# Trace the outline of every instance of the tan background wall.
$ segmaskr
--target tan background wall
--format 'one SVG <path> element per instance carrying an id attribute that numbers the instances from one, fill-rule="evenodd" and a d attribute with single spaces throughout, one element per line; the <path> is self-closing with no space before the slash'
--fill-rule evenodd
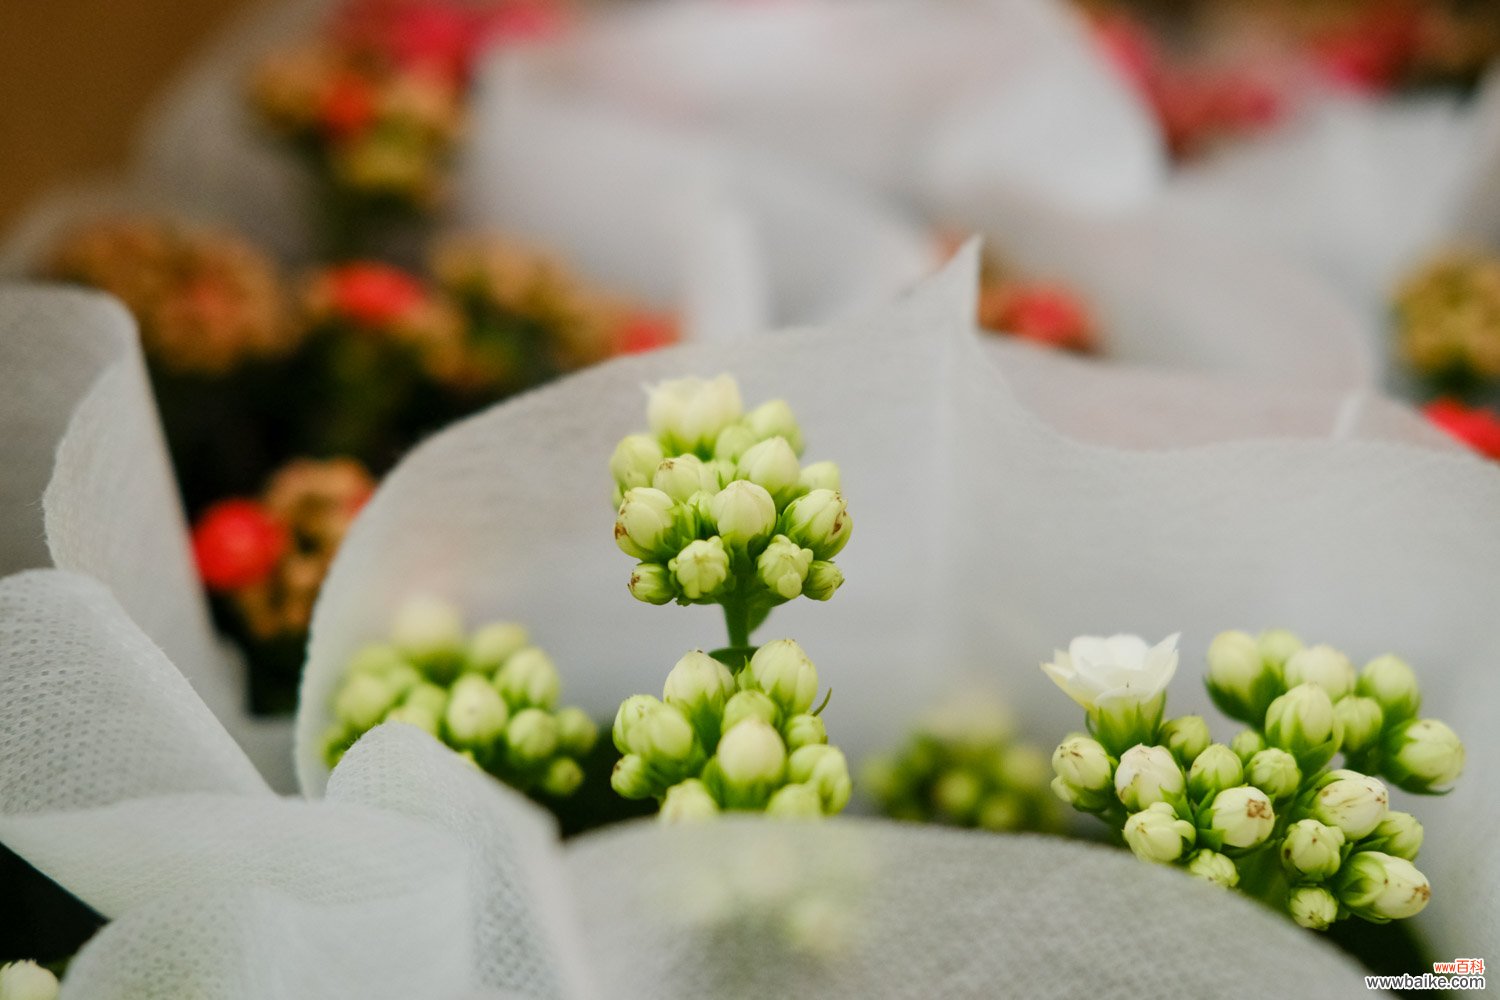
<path id="1" fill-rule="evenodd" d="M 28 200 L 56 182 L 102 172 L 122 163 L 137 122 L 151 95 L 189 55 L 249 0 L 0 0 L 0 231 L 10 224 Z"/>

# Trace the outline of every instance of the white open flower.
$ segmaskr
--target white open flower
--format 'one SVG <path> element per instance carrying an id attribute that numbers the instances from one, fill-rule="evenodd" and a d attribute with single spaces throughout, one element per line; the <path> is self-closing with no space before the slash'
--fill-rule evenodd
<path id="1" fill-rule="evenodd" d="M 1176 645 L 1181 633 L 1174 633 L 1152 647 L 1138 636 L 1122 634 L 1106 638 L 1084 636 L 1073 639 L 1067 651 L 1057 651 L 1052 661 L 1043 665 L 1042 669 L 1061 689 L 1087 711 L 1119 702 L 1149 702 L 1164 692 L 1178 666 L 1179 656 Z"/>

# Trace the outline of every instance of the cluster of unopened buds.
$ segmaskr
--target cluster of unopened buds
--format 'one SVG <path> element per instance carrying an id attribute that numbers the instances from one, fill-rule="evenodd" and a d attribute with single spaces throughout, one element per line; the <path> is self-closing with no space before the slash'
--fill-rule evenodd
<path id="1" fill-rule="evenodd" d="M 618 510 L 614 536 L 621 550 L 639 561 L 628 583 L 631 594 L 650 604 L 722 604 L 730 624 L 730 646 L 747 646 L 748 633 L 775 606 L 800 596 L 827 601 L 844 581 L 832 559 L 846 546 L 853 524 L 839 486 L 839 469 L 830 461 L 801 466 L 802 434 L 788 404 L 776 399 L 744 414 L 738 385 L 727 375 L 710 380 L 686 379 L 662 384 L 653 391 L 647 411 L 651 432 L 632 434 L 619 443 L 610 461 Z"/>
<path id="2" fill-rule="evenodd" d="M 1015 740 L 1009 715 L 1000 704 L 971 694 L 924 717 L 905 744 L 894 753 L 872 759 L 861 770 L 861 788 L 875 800 L 881 812 L 896 819 L 1002 831 L 1052 831 L 1061 827 L 1060 805 L 1048 786 L 1051 773 L 1045 753 L 1036 747 Z"/>
<path id="3" fill-rule="evenodd" d="M 324 741 L 325 761 L 332 767 L 363 733 L 384 722 L 406 723 L 430 733 L 492 775 L 521 790 L 558 798 L 572 794 L 584 780 L 580 759 L 593 750 L 598 727 L 581 708 L 559 708 L 560 675 L 546 653 L 531 644 L 524 626 L 503 622 L 487 624 L 467 635 L 457 608 L 433 598 L 415 598 L 395 615 L 390 642 L 368 645 L 353 656 L 332 702 L 334 722 Z"/>
<path id="4" fill-rule="evenodd" d="M 1166 686 L 1177 666 L 1176 635 L 1149 649 L 1138 637 L 1078 638 L 1043 669 L 1086 710 L 1090 734 L 1071 735 L 1054 751 L 1054 790 L 1062 800 L 1111 824 L 1140 859 L 1184 867 L 1198 877 L 1260 897 L 1285 909 L 1302 926 L 1320 930 L 1352 915 L 1377 923 L 1413 916 L 1427 904 L 1432 890 L 1414 863 L 1424 830 L 1413 815 L 1391 809 L 1386 781 L 1411 793 L 1436 794 L 1454 783 L 1464 764 L 1464 748 L 1453 730 L 1439 720 L 1418 718 L 1421 694 L 1411 667 L 1392 655 L 1377 657 L 1358 672 L 1344 653 L 1325 645 L 1307 647 L 1288 631 L 1272 630 L 1256 638 L 1242 632 L 1221 633 L 1209 647 L 1207 685 L 1212 699 L 1224 713 L 1248 726 L 1228 743 L 1214 743 L 1204 718 L 1189 715 L 1163 721 Z M 1341 753 L 1345 767 L 1330 769 Z"/>
<path id="5" fill-rule="evenodd" d="M 1441 385 L 1452 385 L 1462 388 L 1477 382 L 1492 382 L 1500 378 L 1500 257 L 1480 251 L 1450 251 L 1436 258 L 1408 278 L 1397 291 L 1394 309 L 1400 355 L 1416 373 Z"/>
<path id="6" fill-rule="evenodd" d="M 623 755 L 611 776 L 614 789 L 628 799 L 659 799 L 662 820 L 679 821 L 711 817 L 725 810 L 761 812 L 774 816 L 810 818 L 836 814 L 848 804 L 852 784 L 844 754 L 828 743 L 820 706 L 813 708 L 820 684 L 815 666 L 797 643 L 783 639 L 764 644 L 735 671 L 705 652 L 693 651 L 681 658 L 668 675 L 661 700 L 647 695 L 631 696 L 621 705 L 613 727 L 614 744 Z"/>

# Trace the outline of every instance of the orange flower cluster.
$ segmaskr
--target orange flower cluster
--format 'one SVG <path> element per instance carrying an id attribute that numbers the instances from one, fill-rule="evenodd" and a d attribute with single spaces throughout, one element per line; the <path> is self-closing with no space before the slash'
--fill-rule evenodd
<path id="1" fill-rule="evenodd" d="M 144 348 L 151 360 L 176 373 L 216 376 L 227 373 L 244 362 L 285 356 L 297 346 L 299 335 L 290 313 L 275 264 L 265 255 L 233 234 L 212 229 L 183 226 L 155 218 L 100 219 L 75 229 L 59 242 L 44 269 L 49 276 L 98 288 L 120 298 L 137 319 Z"/>
<path id="2" fill-rule="evenodd" d="M 1489 380 L 1500 379 L 1500 256 L 1474 250 L 1447 251 L 1411 276 L 1398 290 L 1395 303 L 1398 345 L 1402 358 L 1421 375 L 1438 379 L 1451 378 Z"/>

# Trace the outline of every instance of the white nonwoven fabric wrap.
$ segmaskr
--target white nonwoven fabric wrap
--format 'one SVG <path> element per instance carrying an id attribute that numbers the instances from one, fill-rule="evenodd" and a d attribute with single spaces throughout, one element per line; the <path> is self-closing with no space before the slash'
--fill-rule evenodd
<path id="1" fill-rule="evenodd" d="M 1167 169 L 1160 138 L 1148 114 L 1090 45 L 1082 20 L 1054 0 L 814 0 L 792 3 L 738 3 L 731 0 L 666 0 L 596 13 L 573 32 L 535 51 L 526 71 L 534 85 L 624 113 L 703 134 L 724 136 L 825 168 L 872 190 L 920 203 L 930 176 L 1002 176 L 1033 197 L 1080 209 L 1111 210 L 1139 203 L 1156 190 Z"/>
<path id="2" fill-rule="evenodd" d="M 1364 996 L 1359 968 L 1321 941 L 1255 904 L 1104 848 L 1044 838 L 1002 837 L 847 819 L 812 825 L 735 821 L 672 830 L 646 820 L 560 848 L 544 813 L 415 729 L 391 724 L 372 731 L 343 758 L 320 803 L 274 797 L 175 669 L 97 582 L 62 571 L 37 569 L 0 581 L 0 837 L 112 919 L 78 954 L 64 980 L 62 1000 L 392 1000 L 466 998 L 681 998 L 816 994 L 834 998 L 988 995 L 1002 981 L 1031 996 L 1134 996 L 1145 990 L 1210 998 L 1238 996 L 1246 980 L 1283 995 Z"/>
<path id="3" fill-rule="evenodd" d="M 1430 254 L 1456 243 L 1500 241 L 1500 220 L 1493 206 L 1500 181 L 1500 74 L 1492 74 L 1479 96 L 1469 104 L 1434 96 L 1377 101 L 1352 98 L 1329 99 L 1312 106 L 1299 119 L 1265 137 L 1238 143 L 1199 165 L 1181 170 L 1164 192 L 1162 210 L 1209 229 L 1269 247 L 1288 259 L 1308 265 L 1338 282 L 1375 316 L 1382 315 L 1398 280 Z"/>

